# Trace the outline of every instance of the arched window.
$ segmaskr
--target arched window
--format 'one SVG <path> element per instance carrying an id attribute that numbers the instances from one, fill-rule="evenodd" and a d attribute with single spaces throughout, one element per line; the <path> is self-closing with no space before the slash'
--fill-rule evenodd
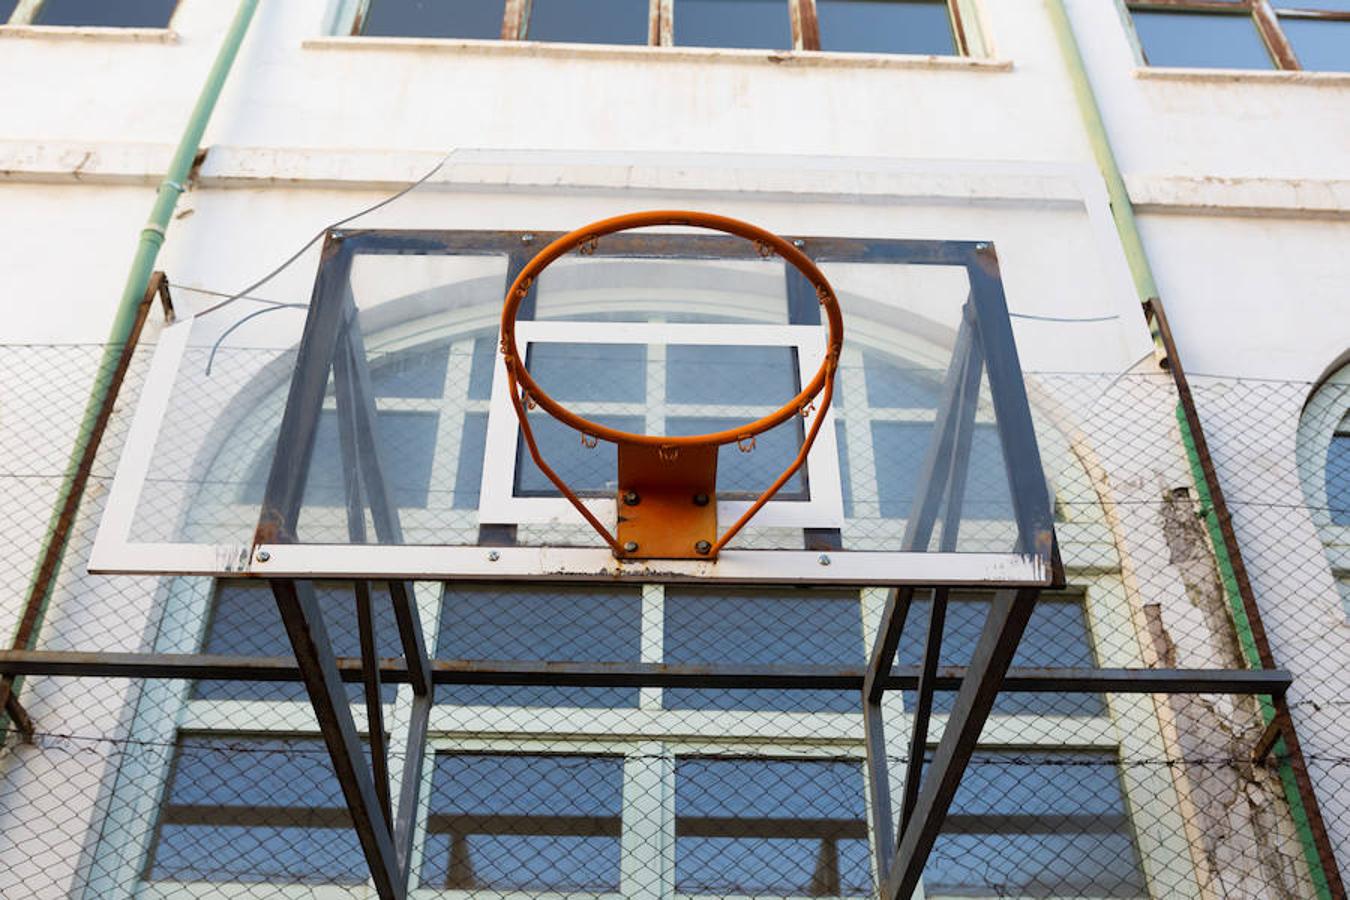
<path id="1" fill-rule="evenodd" d="M 1345 365 L 1327 378 L 1308 401 L 1299 428 L 1299 468 L 1305 499 L 1323 544 L 1348 617 L 1350 617 L 1350 365 Z"/>

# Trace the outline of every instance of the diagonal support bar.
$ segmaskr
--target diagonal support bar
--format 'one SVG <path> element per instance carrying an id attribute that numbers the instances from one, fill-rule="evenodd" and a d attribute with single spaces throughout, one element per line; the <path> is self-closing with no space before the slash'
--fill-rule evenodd
<path id="1" fill-rule="evenodd" d="M 946 816 L 1033 609 L 1039 590 L 998 591 L 993 599 L 986 622 L 946 726 L 920 790 L 912 817 L 899 836 L 899 844 L 886 871 L 881 900 L 908 900 L 918 886 L 930 852 Z M 880 771 L 884 783 L 885 757 L 870 760 L 874 779 Z"/>

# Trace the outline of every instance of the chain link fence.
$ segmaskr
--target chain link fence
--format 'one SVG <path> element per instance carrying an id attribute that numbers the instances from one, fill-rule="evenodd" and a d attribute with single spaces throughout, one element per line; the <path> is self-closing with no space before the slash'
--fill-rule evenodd
<path id="1" fill-rule="evenodd" d="M 412 896 L 800 897 L 876 895 L 859 696 L 855 690 L 438 684 L 417 800 L 410 881 Z M 30 738 L 11 729 L 0 751 L 0 889 L 3 897 L 367 898 L 375 891 L 302 685 L 284 681 L 46 677 L 23 678 L 19 697 L 37 729 Z M 1332 895 L 1285 743 L 1257 757 L 1273 707 L 1269 697 L 1215 695 L 1006 691 L 999 697 L 924 875 L 926 897 L 1307 898 Z M 1240 597 L 1214 552 L 1211 505 L 1199 491 L 1178 424 L 1178 396 L 1170 377 L 1148 367 L 1122 375 L 1032 373 L 1028 379 L 1069 587 L 1042 597 L 1013 667 L 1240 669 L 1257 665 Z M 1329 840 L 1350 866 L 1350 766 L 1344 721 L 1350 637 L 1341 598 L 1345 451 L 1336 436 L 1350 399 L 1334 384 L 1310 398 L 1313 385 L 1192 376 L 1193 389 L 1277 661 L 1295 675 L 1288 699 Z M 435 659 L 862 667 L 885 599 L 885 589 L 696 587 L 671 585 L 513 586 L 416 582 L 414 599 Z M 86 562 L 149 358 L 138 351 L 98 458 L 35 650 L 289 656 L 289 645 L 270 591 L 258 582 L 88 575 Z M 102 346 L 0 347 L 0 501 L 9 512 L 0 531 L 1 626 L 16 626 Z M 952 593 L 940 664 L 967 663 L 990 598 L 975 590 Z M 337 655 L 359 655 L 351 584 L 316 585 Z M 382 687 L 393 784 L 402 778 L 412 693 L 406 683 Z M 885 699 L 892 792 L 898 799 L 907 756 L 910 691 L 893 691 Z M 931 601 L 920 595 L 905 626 L 897 666 L 919 665 Z M 380 655 L 401 653 L 386 591 L 375 586 Z M 841 414 L 842 446 L 877 435 L 874 422 Z M 899 502 L 854 479 L 851 504 Z M 939 739 L 954 693 L 938 693 L 930 735 Z M 367 728 L 359 683 L 348 685 L 358 728 Z M 860 362 L 841 381 L 869 377 Z"/>

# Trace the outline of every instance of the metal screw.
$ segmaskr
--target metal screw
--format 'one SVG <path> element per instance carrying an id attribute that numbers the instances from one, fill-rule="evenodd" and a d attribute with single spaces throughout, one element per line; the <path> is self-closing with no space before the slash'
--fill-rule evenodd
<path id="1" fill-rule="evenodd" d="M 640 495 L 634 490 L 627 490 L 624 495 L 623 498 L 625 505 L 632 506 L 637 506 L 640 502 Z"/>
<path id="2" fill-rule="evenodd" d="M 270 560 L 270 552 L 263 550 L 259 550 L 256 555 L 257 562 L 266 562 Z"/>
<path id="3" fill-rule="evenodd" d="M 703 493 L 694 494 L 693 501 L 694 505 L 702 507 L 705 506 L 709 503 L 709 498 L 707 494 Z"/>
<path id="4" fill-rule="evenodd" d="M 710 553 L 712 546 L 710 542 L 706 540 L 700 540 L 695 545 L 696 552 L 701 555 L 706 555 Z"/>
<path id="5" fill-rule="evenodd" d="M 989 249 L 989 244 L 985 242 L 980 242 L 975 245 L 975 251 L 985 251 Z"/>
<path id="6" fill-rule="evenodd" d="M 489 561 L 494 562 L 498 561 L 500 559 L 500 555 L 498 551 L 494 550 L 488 553 L 487 557 Z"/>
<path id="7" fill-rule="evenodd" d="M 628 541 L 623 546 L 624 551 L 630 553 L 636 552 L 639 547 L 638 543 L 634 541 Z"/>
<path id="8" fill-rule="evenodd" d="M 822 566 L 829 566 L 831 563 L 831 558 L 826 554 L 820 554 L 818 557 L 818 564 Z"/>
<path id="9" fill-rule="evenodd" d="M 533 242 L 535 238 L 534 234 L 530 233 L 526 233 L 521 236 L 521 240 L 523 244 L 529 244 Z"/>
<path id="10" fill-rule="evenodd" d="M 800 239 L 796 239 L 792 241 L 792 245 L 797 248 L 800 248 L 804 247 L 804 241 Z"/>

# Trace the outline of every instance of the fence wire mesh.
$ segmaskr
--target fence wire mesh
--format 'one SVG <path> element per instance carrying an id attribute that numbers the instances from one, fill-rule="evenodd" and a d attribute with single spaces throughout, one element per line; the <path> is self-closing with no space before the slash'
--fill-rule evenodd
<path id="1" fill-rule="evenodd" d="M 859 699 L 855 691 L 438 684 L 416 810 L 410 885 L 414 896 L 800 897 L 876 895 Z M 70 897 L 373 898 L 367 868 L 301 684 L 28 676 L 19 693 L 37 733 L 8 733 L 0 754 L 0 896 L 17 899 Z M 1272 708 L 1268 697 L 1006 691 L 998 700 L 924 874 L 926 897 L 1331 897 L 1284 743 L 1254 759 Z M 1032 374 L 1027 377 L 1070 586 L 1039 603 L 1013 666 L 1232 669 L 1257 665 L 1240 601 L 1215 557 L 1211 508 L 1195 487 L 1169 375 L 1144 371 L 1122 375 Z M 1277 662 L 1295 674 L 1289 700 L 1330 842 L 1350 866 L 1350 764 L 1343 727 L 1350 642 L 1341 596 L 1347 578 L 1344 425 L 1350 395 L 1340 387 L 1193 376 L 1192 385 Z M 862 667 L 885 599 L 884 589 L 735 588 L 645 585 L 511 587 L 417 582 L 414 597 L 429 647 L 437 659 Z M 149 348 L 139 351 L 96 463 L 60 575 L 35 642 L 36 650 L 286 656 L 290 648 L 270 592 L 254 582 L 88 575 L 86 562 L 145 370 Z M 0 501 L 10 513 L 0 531 L 1 610 L 10 629 L 18 620 L 101 347 L 0 347 Z M 945 626 L 942 665 L 967 663 L 990 598 L 967 590 L 953 595 Z M 318 592 L 338 656 L 358 654 L 352 586 L 320 582 Z M 403 773 L 412 694 L 408 684 L 385 684 L 382 696 L 394 785 Z M 885 700 L 891 791 L 898 799 L 907 760 L 909 691 L 892 691 Z M 923 594 L 910 611 L 896 665 L 918 665 L 931 601 Z M 376 587 L 380 654 L 400 654 L 386 592 Z M 930 737 L 940 738 L 953 694 L 938 693 Z M 349 686 L 357 727 L 367 728 L 359 685 Z"/>

